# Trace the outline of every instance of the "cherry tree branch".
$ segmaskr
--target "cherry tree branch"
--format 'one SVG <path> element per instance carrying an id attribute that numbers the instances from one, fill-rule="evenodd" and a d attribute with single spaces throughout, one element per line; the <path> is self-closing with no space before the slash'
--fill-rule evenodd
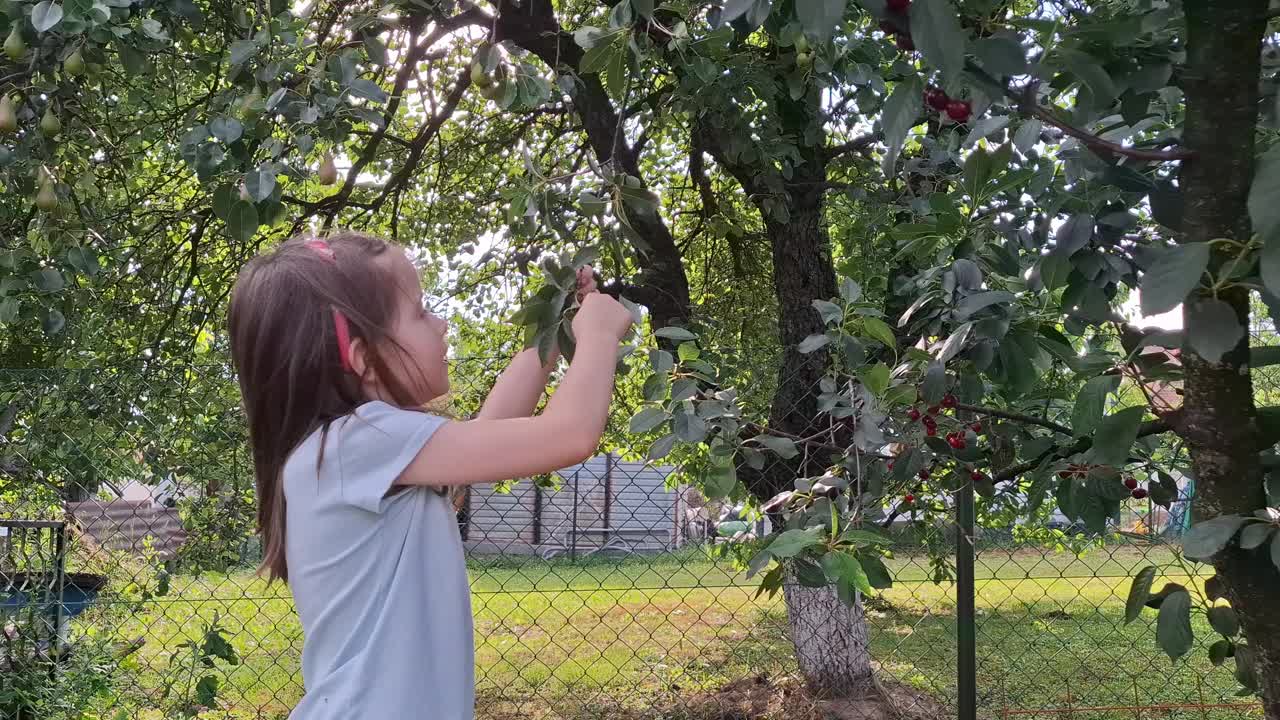
<path id="1" fill-rule="evenodd" d="M 1093 439 L 1089 437 L 1084 437 L 1067 446 L 1055 446 L 1048 449 L 1032 460 L 1006 468 L 993 476 L 993 482 L 1001 482 L 1013 479 L 1024 473 L 1034 470 L 1045 460 L 1051 458 L 1062 458 L 1081 453 L 1090 449 L 1093 445 Z M 1175 429 L 1169 418 L 1163 418 L 1145 422 L 1140 426 L 1137 437 L 1141 438 L 1164 433 Z"/>
<path id="2" fill-rule="evenodd" d="M 991 416 L 1022 423 L 1040 426 L 1068 436 L 1074 434 L 1070 428 L 1052 421 L 1030 415 L 994 408 L 962 404 L 957 404 L 955 408 L 981 415 Z"/>

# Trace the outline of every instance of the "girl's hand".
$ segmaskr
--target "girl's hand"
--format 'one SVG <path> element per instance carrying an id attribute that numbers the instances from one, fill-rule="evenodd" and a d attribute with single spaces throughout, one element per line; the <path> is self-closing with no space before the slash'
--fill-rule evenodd
<path id="1" fill-rule="evenodd" d="M 608 295 L 596 292 L 590 292 L 584 296 L 581 307 L 573 319 L 572 324 L 574 335 L 580 339 L 593 335 L 607 334 L 616 342 L 624 337 L 634 322 L 631 312 L 617 300 Z"/>

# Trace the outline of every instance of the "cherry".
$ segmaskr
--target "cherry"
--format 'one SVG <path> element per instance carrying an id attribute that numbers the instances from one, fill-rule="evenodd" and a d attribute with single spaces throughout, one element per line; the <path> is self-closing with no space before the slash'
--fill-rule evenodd
<path id="1" fill-rule="evenodd" d="M 917 421 L 920 419 L 921 415 L 920 411 L 913 407 L 908 412 L 908 417 L 913 421 Z"/>
<path id="2" fill-rule="evenodd" d="M 894 466 L 894 460 L 887 460 L 886 467 L 888 470 L 892 470 Z"/>
<path id="3" fill-rule="evenodd" d="M 933 406 L 930 406 L 927 410 L 928 415 L 932 416 L 936 416 L 940 412 L 940 408 L 937 404 Z"/>
<path id="4" fill-rule="evenodd" d="M 925 430 L 927 436 L 932 437 L 936 436 L 937 432 L 936 425 L 929 424 L 931 425 L 926 425 Z"/>
<path id="5" fill-rule="evenodd" d="M 908 493 L 903 497 L 905 504 L 910 504 L 914 503 L 915 498 L 913 494 Z"/>
<path id="6" fill-rule="evenodd" d="M 980 482 L 985 479 L 985 475 L 979 471 L 973 470 L 971 473 L 971 480 L 974 482 Z"/>
<path id="7" fill-rule="evenodd" d="M 921 469 L 918 473 L 918 477 L 923 480 L 929 479 L 930 473 L 928 469 Z"/>
<path id="8" fill-rule="evenodd" d="M 946 107 L 946 112 L 949 118 L 958 123 L 966 122 L 969 118 L 971 113 L 971 104 L 967 101 L 954 99 L 949 101 Z"/>
<path id="9" fill-rule="evenodd" d="M 1145 499 L 1148 495 L 1148 490 L 1141 488 L 1133 489 L 1131 494 L 1134 499 L 1140 500 Z"/>
<path id="10" fill-rule="evenodd" d="M 908 12 L 912 0 L 887 0 L 886 7 L 890 12 L 900 14 Z"/>
<path id="11" fill-rule="evenodd" d="M 981 422 L 974 422 L 970 427 L 973 432 L 980 435 L 983 431 L 983 427 Z"/>
<path id="12" fill-rule="evenodd" d="M 953 394 L 948 393 L 944 397 L 941 403 L 942 407 L 950 409 L 955 408 L 957 404 L 957 401 Z"/>
<path id="13" fill-rule="evenodd" d="M 945 111 L 949 99 L 945 92 L 938 88 L 930 88 L 925 91 L 924 98 L 927 104 L 935 110 L 940 112 Z"/>
<path id="14" fill-rule="evenodd" d="M 1134 477 L 1130 476 L 1124 479 L 1124 483 L 1127 488 L 1131 490 L 1136 490 L 1138 487 L 1138 481 Z"/>
<path id="15" fill-rule="evenodd" d="M 897 36 L 895 43 L 898 49 L 905 52 L 910 52 L 915 50 L 915 46 L 911 37 L 905 34 Z"/>

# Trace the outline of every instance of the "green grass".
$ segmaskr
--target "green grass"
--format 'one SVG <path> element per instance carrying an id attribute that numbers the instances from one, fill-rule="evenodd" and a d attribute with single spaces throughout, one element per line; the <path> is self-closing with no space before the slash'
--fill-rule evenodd
<path id="1" fill-rule="evenodd" d="M 617 705 L 647 707 L 738 678 L 793 671 L 781 599 L 755 598 L 754 584 L 699 555 L 683 555 L 615 562 L 474 562 L 472 568 L 477 644 L 478 701 L 480 717 L 598 717 Z M 1160 549 L 1108 548 L 1079 559 L 1067 554 L 985 551 L 977 566 L 980 714 L 997 719 L 1005 706 L 1024 709 L 1229 700 L 1235 686 L 1229 671 L 1211 668 L 1201 648 L 1190 659 L 1173 667 L 1154 645 L 1154 612 L 1127 627 L 1122 623 L 1130 573 L 1145 564 L 1168 565 L 1172 556 Z M 223 678 L 222 709 L 204 714 L 208 718 L 283 718 L 301 693 L 297 674 L 302 636 L 286 590 L 243 574 L 178 579 L 168 599 L 148 604 L 117 629 L 122 637 L 146 637 L 147 645 L 131 660 L 136 685 L 118 699 L 136 718 L 160 718 L 155 695 L 169 671 L 169 657 L 184 639 L 198 640 L 204 622 L 218 614 L 243 662 Z M 924 559 L 900 556 L 892 562 L 897 584 L 869 609 L 873 654 L 885 673 L 954 703 L 956 623 L 953 585 L 934 585 Z M 1234 709 L 1191 713 L 1161 713 L 1159 718 L 1236 719 L 1246 715 Z M 1089 720 L 1128 720 L 1137 716 L 1132 710 L 1076 715 Z M 1208 625 L 1196 618 L 1199 637 L 1209 638 Z M 1189 578 L 1163 577 L 1191 585 Z"/>

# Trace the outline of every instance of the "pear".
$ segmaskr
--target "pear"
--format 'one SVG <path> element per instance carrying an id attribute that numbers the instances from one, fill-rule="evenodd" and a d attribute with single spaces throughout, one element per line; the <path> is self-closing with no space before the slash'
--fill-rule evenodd
<path id="1" fill-rule="evenodd" d="M 54 183 L 50 180 L 45 179 L 41 184 L 35 199 L 36 207 L 43 211 L 50 212 L 57 208 L 58 204 L 58 199 L 54 187 Z"/>
<path id="2" fill-rule="evenodd" d="M 63 69 L 66 74 L 72 76 L 78 76 L 84 73 L 85 69 L 85 62 L 80 50 L 77 49 L 65 58 L 63 64 Z"/>
<path id="3" fill-rule="evenodd" d="M 21 34 L 19 26 L 16 22 L 4 44 L 4 51 L 10 60 L 18 61 L 26 54 L 27 46 Z"/>
<path id="4" fill-rule="evenodd" d="M 16 115 L 11 98 L 7 94 L 0 98 L 0 133 L 9 134 L 16 132 L 18 126 Z"/>
<path id="5" fill-rule="evenodd" d="M 472 83 L 479 88 L 484 89 L 489 88 L 493 86 L 493 81 L 485 71 L 483 64 L 478 61 L 474 61 L 470 67 L 470 75 Z"/>
<path id="6" fill-rule="evenodd" d="M 62 125 L 56 114 L 54 114 L 52 107 L 49 107 L 42 118 L 39 126 L 42 132 L 47 136 L 51 138 L 55 137 L 62 131 Z"/>
<path id="7" fill-rule="evenodd" d="M 323 156 L 318 172 L 318 178 L 321 185 L 332 185 L 337 181 L 338 173 L 333 156 L 326 152 Z"/>

